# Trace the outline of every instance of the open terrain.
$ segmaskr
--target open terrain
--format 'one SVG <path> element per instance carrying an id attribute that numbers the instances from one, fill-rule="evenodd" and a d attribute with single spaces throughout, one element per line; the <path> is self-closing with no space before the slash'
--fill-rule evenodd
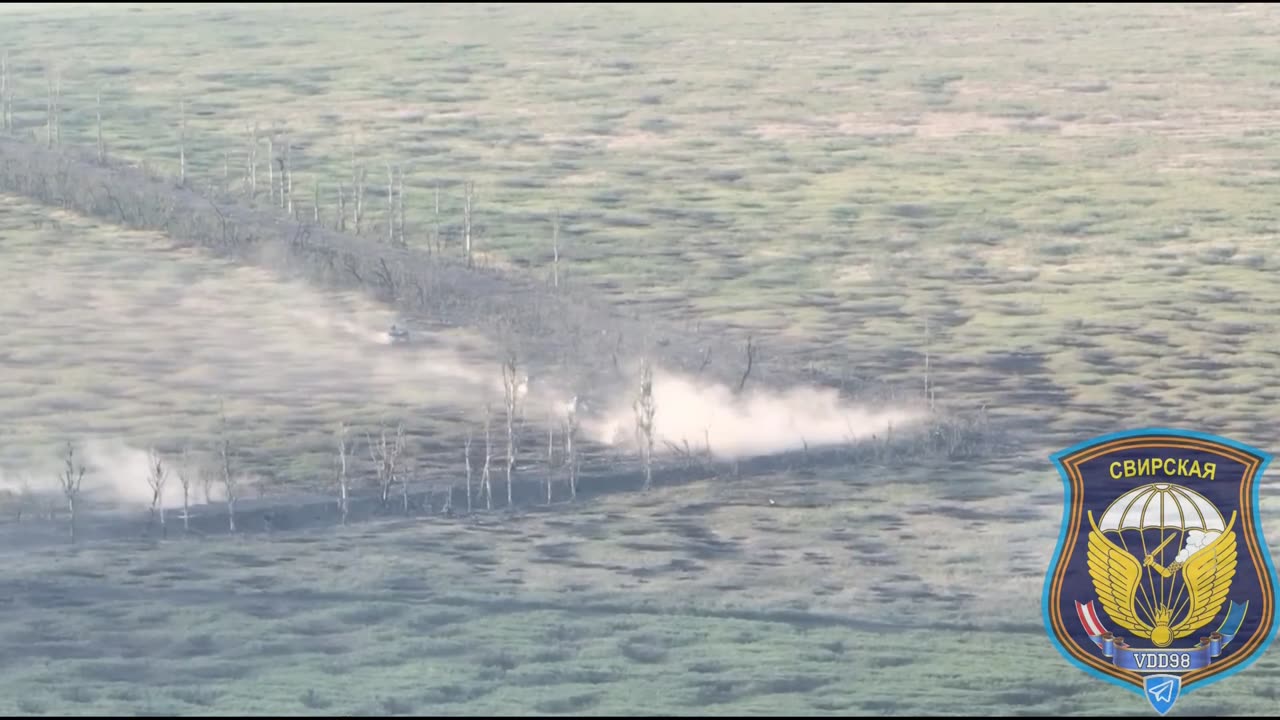
<path id="1" fill-rule="evenodd" d="M 819 376 L 923 388 L 926 369 L 938 405 L 989 417 L 1002 441 L 969 460 L 875 452 L 848 464 L 791 462 L 739 478 L 722 464 L 712 478 L 567 503 L 464 518 L 423 517 L 266 531 L 256 521 L 244 537 L 105 542 L 0 553 L 0 711 L 25 713 L 783 713 L 1146 713 L 1141 697 L 1090 680 L 1057 656 L 1039 625 L 1040 585 L 1058 529 L 1061 487 L 1047 454 L 1094 434 L 1153 424 L 1207 430 L 1275 451 L 1280 285 L 1274 282 L 1280 187 L 1280 11 L 1270 5 L 1157 6 L 714 6 L 4 7 L 0 27 L 14 89 L 17 137 L 45 142 L 46 71 L 55 59 L 62 85 L 63 142 L 94 146 L 97 92 L 107 152 L 165 174 L 178 173 L 179 104 L 185 105 L 187 168 L 193 187 L 241 195 L 251 126 L 289 136 L 302 214 L 317 191 L 329 219 L 354 161 L 369 168 L 371 235 L 384 232 L 386 162 L 404 168 L 407 243 L 432 246 L 438 188 L 445 253 L 458 255 L 464 182 L 476 182 L 476 245 L 485 263 L 549 279 L 553 214 L 560 213 L 563 279 L 632 312 L 759 343 L 761 366 L 798 384 Z M 0 208 L 0 480 L 51 484 L 59 442 L 98 440 L 100 455 L 125 457 L 109 480 L 140 530 L 147 487 L 129 465 L 128 449 L 207 442 L 223 397 L 247 473 L 282 491 L 329 490 L 336 421 L 371 430 L 383 416 L 409 415 L 415 458 L 434 479 L 461 473 L 460 443 L 498 381 L 499 343 L 473 328 L 432 328 L 414 348 L 388 348 L 377 336 L 397 315 L 370 297 L 307 285 L 173 241 L 3 194 Z M 1275 650 L 1243 674 L 1181 700 L 1174 714 L 1270 714 L 1280 696 Z M 595 443 L 591 474 L 640 485 L 635 459 Z M 1263 482 L 1263 519 L 1272 548 L 1280 545 L 1280 483 Z M 29 534 L 62 532 L 62 525 L 26 517 Z M 28 532 L 4 517 L 0 539 Z"/>

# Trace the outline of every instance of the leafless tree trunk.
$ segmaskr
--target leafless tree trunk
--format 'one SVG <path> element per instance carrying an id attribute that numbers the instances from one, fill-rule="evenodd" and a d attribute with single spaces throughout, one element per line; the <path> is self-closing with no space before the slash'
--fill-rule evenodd
<path id="1" fill-rule="evenodd" d="M 555 444 L 554 440 L 555 418 L 549 415 L 548 420 L 548 446 L 546 487 L 547 503 L 549 506 L 552 502 L 553 485 L 555 464 L 554 463 L 554 456 Z"/>
<path id="2" fill-rule="evenodd" d="M 652 456 L 654 441 L 653 437 L 655 406 L 652 391 L 652 370 L 650 362 L 646 359 L 641 361 L 641 374 L 639 396 L 635 402 L 636 426 L 637 438 L 645 473 L 644 490 L 650 490 L 652 482 Z"/>
<path id="3" fill-rule="evenodd" d="M 338 185 L 338 204 L 337 221 L 336 226 L 340 232 L 346 232 L 346 209 L 345 186 L 341 181 Z"/>
<path id="4" fill-rule="evenodd" d="M 441 513 L 448 515 L 452 513 L 452 508 L 454 493 L 454 482 L 451 475 L 450 477 L 446 491 L 446 497 L 441 509 Z"/>
<path id="5" fill-rule="evenodd" d="M 405 235 L 405 212 L 404 189 L 404 170 L 402 166 L 397 168 L 398 181 L 397 182 L 397 230 L 398 242 L 401 247 L 407 247 Z"/>
<path id="6" fill-rule="evenodd" d="M 230 173 L 229 152 L 224 149 L 223 156 L 222 193 L 230 193 Z"/>
<path id="7" fill-rule="evenodd" d="M 746 345 L 746 355 L 747 361 L 745 371 L 741 378 L 736 392 L 741 393 L 745 387 L 747 381 L 752 370 L 757 347 L 753 344 L 753 340 L 749 335 Z"/>
<path id="8" fill-rule="evenodd" d="M 506 417 L 507 443 L 507 460 L 506 471 L 507 493 L 507 506 L 511 507 L 513 503 L 513 473 L 516 462 L 516 450 L 514 428 L 514 422 L 517 410 L 519 383 L 517 359 L 513 352 L 503 366 L 503 374 Z"/>
<path id="9" fill-rule="evenodd" d="M 566 421 L 564 462 L 567 467 L 567 472 L 570 495 L 570 499 L 576 499 L 577 473 L 577 457 L 574 442 L 578 428 L 578 422 L 576 413 L 577 407 L 577 397 L 575 396 L 571 402 L 567 412 Z"/>
<path id="10" fill-rule="evenodd" d="M 464 188 L 464 247 L 465 259 L 467 267 L 472 267 L 473 263 L 472 247 L 472 221 L 474 197 L 474 182 L 466 181 Z"/>
<path id="11" fill-rule="evenodd" d="M 186 160 L 185 147 L 186 127 L 185 100 L 180 100 L 179 146 L 180 162 L 180 185 L 186 186 Z"/>
<path id="12" fill-rule="evenodd" d="M 318 226 L 321 223 L 320 214 L 321 192 L 318 178 L 313 180 L 313 224 Z"/>
<path id="13" fill-rule="evenodd" d="M 0 53 L 0 130 L 11 131 L 8 110 L 9 81 L 8 78 L 8 50 L 6 49 Z"/>
<path id="14" fill-rule="evenodd" d="M 560 286 L 560 256 L 559 249 L 560 217 L 557 209 L 553 217 L 553 287 L 558 289 Z"/>
<path id="15" fill-rule="evenodd" d="M 410 514 L 410 504 L 409 500 L 410 490 L 410 485 L 414 475 L 414 468 L 412 462 L 407 462 L 400 474 L 400 485 L 402 497 L 402 507 L 403 511 L 406 516 Z M 428 490 L 428 500 L 431 498 Z"/>
<path id="16" fill-rule="evenodd" d="M 206 458 L 206 461 L 201 463 L 199 467 L 199 476 L 205 505 L 212 505 L 212 488 L 217 480 L 217 473 L 211 458 Z"/>
<path id="17" fill-rule="evenodd" d="M 364 205 L 364 200 L 366 177 L 366 169 L 362 166 L 355 170 L 353 181 L 354 191 L 355 191 L 354 204 L 353 231 L 357 236 L 361 234 Z"/>
<path id="18" fill-rule="evenodd" d="M 397 217 L 395 203 L 395 178 L 392 164 L 388 162 L 386 166 L 387 170 L 387 220 L 388 244 L 393 246 L 396 242 L 396 233 L 395 222 Z"/>
<path id="19" fill-rule="evenodd" d="M 928 316 L 925 319 L 925 346 L 924 369 L 924 387 L 925 399 L 929 406 L 931 413 L 934 409 L 933 396 L 933 389 L 931 384 L 930 371 L 930 361 L 931 335 Z"/>
<path id="20" fill-rule="evenodd" d="M 492 510 L 491 462 L 492 458 L 492 435 L 491 431 L 492 417 L 492 408 L 486 403 L 484 423 L 485 435 L 485 458 L 482 470 L 482 490 L 485 496 L 486 510 Z"/>
<path id="21" fill-rule="evenodd" d="M 466 478 L 465 479 L 466 483 L 467 511 L 469 515 L 472 511 L 472 469 L 471 458 L 472 432 L 469 428 L 464 445 L 464 457 Z"/>
<path id="22" fill-rule="evenodd" d="M 712 348 L 708 345 L 703 352 L 701 361 L 696 374 L 700 375 L 706 368 L 708 366 L 711 359 L 711 354 Z"/>
<path id="23" fill-rule="evenodd" d="M 220 406 L 219 451 L 221 470 L 221 477 L 224 488 L 228 514 L 229 530 L 232 534 L 236 532 L 235 517 L 235 505 L 237 498 L 238 480 L 232 472 L 231 461 L 231 451 L 225 412 Z"/>
<path id="24" fill-rule="evenodd" d="M 443 252 L 443 240 L 441 232 L 441 217 L 440 194 L 440 189 L 438 183 L 434 188 L 434 215 L 433 238 L 436 253 L 439 254 Z"/>
<path id="25" fill-rule="evenodd" d="M 167 536 L 167 530 L 165 520 L 163 500 L 163 488 L 169 476 L 158 450 L 152 449 L 149 453 L 148 471 L 147 482 L 152 491 L 149 525 L 153 525 L 158 515 L 162 539 Z"/>
<path id="26" fill-rule="evenodd" d="M 181 467 L 179 467 L 178 476 L 183 495 L 183 534 L 189 533 L 190 503 L 190 496 L 195 473 L 196 472 L 192 465 L 190 449 L 185 446 L 182 453 Z"/>
<path id="27" fill-rule="evenodd" d="M 402 422 L 397 427 L 395 438 L 389 438 L 384 424 L 381 428 L 380 437 L 378 444 L 366 433 L 370 456 L 375 465 L 380 489 L 380 500 L 384 510 L 388 508 L 390 490 L 396 481 L 399 470 L 398 461 L 405 447 Z"/>
<path id="28" fill-rule="evenodd" d="M 247 154 L 246 183 L 247 191 L 251 202 L 256 199 L 257 168 L 257 155 L 259 142 L 258 137 L 259 129 L 256 122 L 252 127 Z"/>
<path id="29" fill-rule="evenodd" d="M 46 128 L 46 143 L 48 148 L 52 149 L 54 145 L 54 105 L 53 74 L 52 68 L 46 71 L 47 79 Z"/>
<path id="30" fill-rule="evenodd" d="M 33 513 L 38 513 L 39 509 L 36 500 L 36 496 L 31 486 L 28 478 L 24 477 L 17 493 L 17 506 L 15 509 L 15 522 L 21 524 L 23 513 L 29 510 Z"/>
<path id="31" fill-rule="evenodd" d="M 52 131 L 53 135 L 52 142 L 52 146 L 61 146 L 61 122 L 60 111 L 61 107 L 60 103 L 61 97 L 61 68 L 55 64 L 53 71 L 52 114 Z"/>
<path id="32" fill-rule="evenodd" d="M 13 115 L 14 91 L 15 83 L 11 80 L 6 81 L 7 88 L 5 100 L 0 103 L 0 114 L 4 119 L 4 125 L 11 134 L 15 129 Z M 9 78 L 7 58 L 8 54 L 6 50 L 4 57 L 4 77 Z"/>
<path id="33" fill-rule="evenodd" d="M 72 543 L 76 542 L 76 520 L 77 500 L 80 494 L 82 481 L 86 470 L 83 464 L 77 464 L 75 460 L 75 451 L 69 440 L 66 445 L 65 468 L 59 479 L 61 489 L 68 504 L 69 518 L 69 536 Z"/>
<path id="34" fill-rule="evenodd" d="M 293 167 L 291 161 L 291 137 L 285 136 L 285 151 L 283 159 L 282 174 L 282 191 L 285 200 L 283 207 L 289 216 L 296 219 L 293 186 Z"/>
<path id="35" fill-rule="evenodd" d="M 349 510 L 348 477 L 348 465 L 347 428 L 346 423 L 339 423 L 337 436 L 338 448 L 338 470 L 337 475 L 339 494 L 338 503 L 341 516 L 341 522 L 343 526 L 347 525 Z"/>
<path id="36" fill-rule="evenodd" d="M 101 97 L 101 90 L 99 89 L 96 95 L 96 134 L 97 156 L 99 164 L 105 164 L 106 160 L 105 145 L 103 135 L 102 120 Z"/>
<path id="37" fill-rule="evenodd" d="M 268 155 L 267 159 L 268 169 L 269 195 L 269 203 L 274 207 L 277 201 L 275 185 L 275 175 L 274 138 L 270 134 L 267 138 L 267 145 Z"/>

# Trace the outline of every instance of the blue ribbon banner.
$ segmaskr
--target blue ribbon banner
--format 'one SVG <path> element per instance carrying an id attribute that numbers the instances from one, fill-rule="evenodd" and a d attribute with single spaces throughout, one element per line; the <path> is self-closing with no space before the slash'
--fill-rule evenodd
<path id="1" fill-rule="evenodd" d="M 1118 668 L 1140 672 L 1178 673 L 1194 671 L 1208 666 L 1218 657 L 1238 632 L 1243 621 L 1247 606 L 1233 601 L 1227 616 L 1218 630 L 1203 638 L 1192 648 L 1166 648 L 1134 649 L 1109 632 L 1090 638 L 1101 648 L 1104 655 L 1111 659 Z"/>

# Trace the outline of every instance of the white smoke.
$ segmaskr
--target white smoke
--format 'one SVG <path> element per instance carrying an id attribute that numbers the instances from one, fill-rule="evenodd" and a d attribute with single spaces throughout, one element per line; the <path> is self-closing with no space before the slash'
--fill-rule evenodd
<path id="1" fill-rule="evenodd" d="M 843 402 L 835 389 L 800 387 L 777 391 L 753 390 L 738 396 L 726 385 L 698 383 L 691 378 L 655 369 L 653 388 L 655 409 L 655 453 L 668 451 L 667 443 L 697 451 L 708 451 L 717 458 L 728 459 L 767 455 L 800 448 L 839 444 L 887 434 L 925 419 L 925 411 L 907 408 L 875 410 Z M 595 441 L 634 450 L 637 446 L 635 434 L 634 396 L 616 397 L 602 413 L 583 420 L 584 431 Z"/>
<path id="2" fill-rule="evenodd" d="M 92 438 L 74 445 L 76 467 L 83 465 L 85 472 L 81 485 L 82 496 L 96 506 L 103 504 L 141 508 L 150 507 L 153 490 L 147 480 L 150 474 L 150 456 L 148 451 L 131 445 L 120 439 Z M 0 492 L 7 491 L 17 494 L 27 492 L 40 496 L 62 496 L 60 478 L 65 471 L 64 446 L 51 450 L 43 457 L 18 469 L 0 467 Z M 167 478 L 162 487 L 161 503 L 167 508 L 180 508 L 182 504 L 182 484 L 179 477 L 185 474 L 190 480 L 189 500 L 192 506 L 206 501 L 202 472 L 217 470 L 199 455 L 186 458 L 190 465 L 185 465 L 181 454 L 161 454 L 160 458 Z M 252 493 L 261 479 L 250 474 L 242 474 L 237 477 L 237 495 L 244 497 Z M 225 490 L 219 476 L 215 474 L 215 481 L 209 484 L 208 501 L 215 502 L 225 501 Z M 207 464 L 203 468 L 198 464 L 203 461 Z"/>
<path id="3" fill-rule="evenodd" d="M 1206 531 L 1196 529 L 1187 531 L 1185 545 L 1175 558 L 1175 562 L 1183 563 L 1198 551 L 1206 547 L 1216 540 L 1222 533 L 1214 530 Z"/>

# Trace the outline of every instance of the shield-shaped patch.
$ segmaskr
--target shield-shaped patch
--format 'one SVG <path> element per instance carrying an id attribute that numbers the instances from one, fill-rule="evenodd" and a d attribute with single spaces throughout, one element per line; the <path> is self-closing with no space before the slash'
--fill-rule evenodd
<path id="1" fill-rule="evenodd" d="M 1060 652 L 1072 663 L 1090 674 L 1142 694 L 1160 715 L 1169 711 L 1180 696 L 1249 667 L 1267 648 L 1275 635 L 1277 577 L 1258 516 L 1259 484 L 1271 456 L 1252 447 L 1217 436 L 1171 429 L 1143 429 L 1097 437 L 1053 455 L 1065 486 L 1065 500 L 1061 534 L 1048 571 L 1042 600 L 1047 632 Z"/>

